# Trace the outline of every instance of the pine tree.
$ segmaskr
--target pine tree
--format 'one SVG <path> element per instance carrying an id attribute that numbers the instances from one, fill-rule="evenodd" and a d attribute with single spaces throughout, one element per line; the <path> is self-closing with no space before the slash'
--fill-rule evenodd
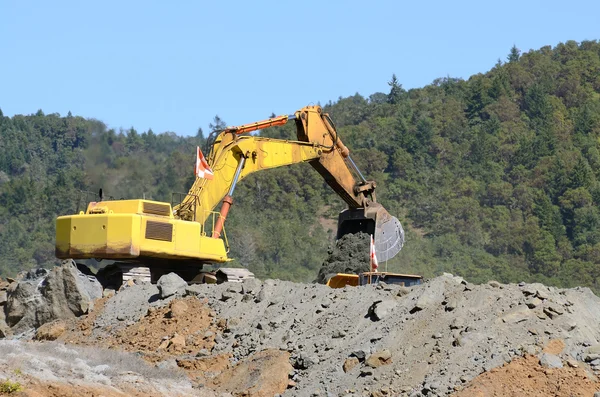
<path id="1" fill-rule="evenodd" d="M 388 84 L 391 88 L 387 98 L 388 103 L 392 104 L 396 104 L 400 101 L 401 97 L 401 96 L 404 91 L 401 84 L 399 83 L 395 74 L 393 74 L 391 79 L 388 83 Z"/>
<path id="2" fill-rule="evenodd" d="M 517 45 L 513 45 L 507 58 L 508 62 L 511 63 L 516 62 L 519 60 L 520 56 L 520 50 L 515 46 Z"/>

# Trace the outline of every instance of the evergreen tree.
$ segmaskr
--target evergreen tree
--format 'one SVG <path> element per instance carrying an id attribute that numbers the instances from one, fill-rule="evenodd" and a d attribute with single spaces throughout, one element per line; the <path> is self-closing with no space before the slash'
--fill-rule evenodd
<path id="1" fill-rule="evenodd" d="M 390 87 L 390 91 L 387 98 L 388 103 L 393 104 L 398 104 L 401 99 L 401 97 L 404 91 L 401 84 L 399 83 L 395 74 L 393 74 L 391 80 L 387 83 Z"/>
<path id="2" fill-rule="evenodd" d="M 515 46 L 517 45 L 513 45 L 508 56 L 507 55 L 507 59 L 509 63 L 513 63 L 518 61 L 520 57 L 520 50 Z"/>

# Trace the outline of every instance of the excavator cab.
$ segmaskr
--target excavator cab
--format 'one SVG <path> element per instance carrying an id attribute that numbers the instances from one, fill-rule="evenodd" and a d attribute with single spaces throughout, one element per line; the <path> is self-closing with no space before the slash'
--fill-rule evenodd
<path id="1" fill-rule="evenodd" d="M 380 204 L 375 202 L 370 202 L 367 208 L 347 209 L 339 213 L 338 223 L 337 240 L 347 234 L 354 234 L 360 232 L 366 233 L 373 236 L 377 258 L 381 261 L 386 261 L 392 258 L 402 249 L 405 239 L 403 227 L 397 218 L 389 214 L 387 210 Z"/>

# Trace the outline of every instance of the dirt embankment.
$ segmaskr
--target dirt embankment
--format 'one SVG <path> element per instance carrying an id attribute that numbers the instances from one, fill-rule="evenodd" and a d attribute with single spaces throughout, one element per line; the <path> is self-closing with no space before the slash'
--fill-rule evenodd
<path id="1" fill-rule="evenodd" d="M 93 388 L 109 387 L 124 393 L 133 385 L 147 388 L 149 395 L 171 395 L 178 389 L 181 395 L 216 395 L 228 393 L 264 396 L 279 394 L 294 396 L 332 395 L 393 396 L 500 395 L 591 395 L 600 388 L 596 377 L 600 371 L 600 299 L 585 288 L 563 290 L 538 284 L 501 284 L 493 281 L 482 285 L 474 285 L 451 275 L 444 275 L 410 288 L 384 284 L 354 288 L 333 289 L 319 284 L 301 284 L 275 280 L 180 287 L 174 295 L 162 298 L 156 285 L 130 283 L 114 296 L 95 301 L 94 308 L 87 316 L 45 324 L 37 330 L 37 339 L 62 342 L 26 343 L 14 340 L 0 341 L 0 378 L 20 379 L 31 390 L 36 390 L 36 384 L 67 383 Z M 35 347 L 50 349 L 51 358 L 42 360 L 43 353 L 27 350 Z M 29 354 L 38 360 L 14 361 Z M 164 393 L 165 377 L 174 382 Z"/>

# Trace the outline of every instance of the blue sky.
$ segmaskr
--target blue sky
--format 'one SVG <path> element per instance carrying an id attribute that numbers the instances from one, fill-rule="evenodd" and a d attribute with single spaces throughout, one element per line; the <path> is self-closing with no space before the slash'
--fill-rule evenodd
<path id="1" fill-rule="evenodd" d="M 490 69 L 500 57 L 504 61 L 513 44 L 524 51 L 571 40 L 600 40 L 600 1 L 511 0 L 497 1 L 303 1 L 111 1 L 42 1 L 0 0 L 0 107 L 6 116 L 34 113 L 40 108 L 46 113 L 72 114 L 100 119 L 113 129 L 135 127 L 140 133 L 150 128 L 157 132 L 172 131 L 180 135 L 195 134 L 199 126 L 206 131 L 216 113 L 231 126 L 267 118 L 271 113 L 288 114 L 307 104 L 323 103 L 358 92 L 364 96 L 389 90 L 387 83 L 394 72 L 405 88 L 423 87 L 437 78 L 447 76 L 465 78 Z"/>

